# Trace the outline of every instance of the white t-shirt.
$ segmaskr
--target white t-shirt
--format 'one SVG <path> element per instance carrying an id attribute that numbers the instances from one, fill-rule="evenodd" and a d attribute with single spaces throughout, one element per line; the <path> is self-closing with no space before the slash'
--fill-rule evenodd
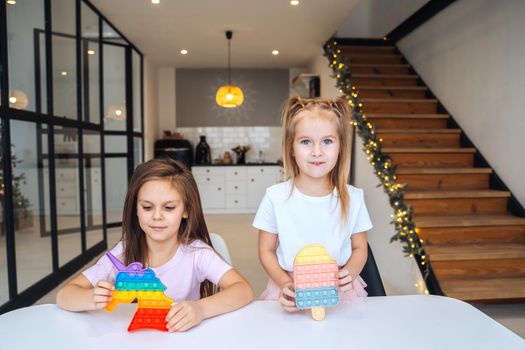
<path id="1" fill-rule="evenodd" d="M 323 244 L 331 256 L 336 259 L 339 266 L 345 265 L 351 255 L 351 234 L 371 230 L 372 224 L 365 203 L 363 190 L 347 184 L 350 200 L 348 220 L 343 228 L 341 224 L 341 211 L 336 190 L 331 194 L 319 197 L 314 197 L 302 194 L 290 180 L 272 186 L 267 189 L 259 207 L 253 223 L 253 227 L 278 235 L 278 244 L 276 252 L 280 266 L 287 271 L 293 271 L 293 263 L 295 256 L 302 247 L 311 244 Z"/>

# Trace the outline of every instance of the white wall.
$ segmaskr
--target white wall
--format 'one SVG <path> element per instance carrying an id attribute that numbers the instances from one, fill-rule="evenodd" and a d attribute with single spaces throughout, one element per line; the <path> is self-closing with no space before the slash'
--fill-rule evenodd
<path id="1" fill-rule="evenodd" d="M 145 153 L 144 157 L 145 161 L 153 158 L 154 152 L 154 142 L 158 137 L 159 109 L 158 83 L 157 70 L 156 66 L 146 57 L 144 59 L 144 139 Z"/>
<path id="2" fill-rule="evenodd" d="M 364 38 L 381 38 L 390 32 L 425 4 L 429 0 L 358 0 L 355 5 L 346 21 L 341 25 L 336 34 L 339 37 Z"/>
<path id="3" fill-rule="evenodd" d="M 174 67 L 163 67 L 158 69 L 157 73 L 158 79 L 158 131 L 156 137 L 157 139 L 162 137 L 163 130 L 175 131 L 176 123 L 176 81 L 175 77 L 176 71 Z"/>
<path id="4" fill-rule="evenodd" d="M 445 106 L 465 132 L 521 203 L 525 206 L 525 187 L 523 183 L 525 168 L 523 153 L 525 142 L 523 135 L 525 128 L 525 104 L 522 94 L 525 90 L 525 68 L 524 64 L 525 52 L 525 2 L 521 0 L 504 0 L 500 1 L 480 0 L 462 0 L 454 3 L 401 41 L 399 45 L 402 52 Z"/>

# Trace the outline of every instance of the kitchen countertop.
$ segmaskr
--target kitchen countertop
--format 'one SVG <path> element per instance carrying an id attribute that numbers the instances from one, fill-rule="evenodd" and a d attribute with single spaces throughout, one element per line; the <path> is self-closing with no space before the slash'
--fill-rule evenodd
<path id="1" fill-rule="evenodd" d="M 236 163 L 230 164 L 223 164 L 219 163 L 207 164 L 192 164 L 192 167 L 201 167 L 220 166 L 283 166 L 279 163 L 273 162 L 253 163 L 250 162 L 243 164 L 234 164 Z"/>

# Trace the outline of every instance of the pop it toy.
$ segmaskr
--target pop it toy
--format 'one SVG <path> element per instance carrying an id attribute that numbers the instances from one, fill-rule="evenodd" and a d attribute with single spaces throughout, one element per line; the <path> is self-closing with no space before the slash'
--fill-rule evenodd
<path id="1" fill-rule="evenodd" d="M 165 318 L 171 307 L 173 300 L 163 295 L 166 288 L 156 276 L 153 270 L 149 269 L 142 269 L 142 264 L 138 262 L 131 263 L 127 267 L 114 256 L 110 252 L 106 252 L 106 255 L 118 271 L 115 282 L 115 289 L 112 294 L 112 299 L 106 307 L 107 312 L 114 310 L 119 303 L 130 303 L 136 299 L 138 300 L 138 308 L 127 330 L 132 331 L 146 328 L 167 331 Z"/>
<path id="2" fill-rule="evenodd" d="M 324 319 L 325 313 L 324 308 L 334 306 L 338 304 L 339 298 L 337 287 L 339 282 L 338 277 L 338 266 L 336 260 L 330 256 L 323 245 L 309 245 L 302 248 L 296 256 L 294 260 L 294 281 L 296 297 L 296 306 L 300 309 L 311 309 L 312 317 L 316 320 L 320 320 Z"/>

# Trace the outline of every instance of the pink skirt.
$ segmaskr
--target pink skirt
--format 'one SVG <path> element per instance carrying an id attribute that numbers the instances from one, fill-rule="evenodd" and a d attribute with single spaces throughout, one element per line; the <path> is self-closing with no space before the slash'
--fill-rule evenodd
<path id="1" fill-rule="evenodd" d="M 356 301 L 364 299 L 368 294 L 365 289 L 364 289 L 367 285 L 363 279 L 359 276 L 352 281 L 352 285 L 353 289 L 352 292 L 340 293 L 340 301 Z M 272 279 L 269 279 L 267 286 L 265 290 L 258 299 L 262 300 L 279 300 L 281 290 Z M 293 274 L 290 272 L 287 273 L 293 278 Z"/>

